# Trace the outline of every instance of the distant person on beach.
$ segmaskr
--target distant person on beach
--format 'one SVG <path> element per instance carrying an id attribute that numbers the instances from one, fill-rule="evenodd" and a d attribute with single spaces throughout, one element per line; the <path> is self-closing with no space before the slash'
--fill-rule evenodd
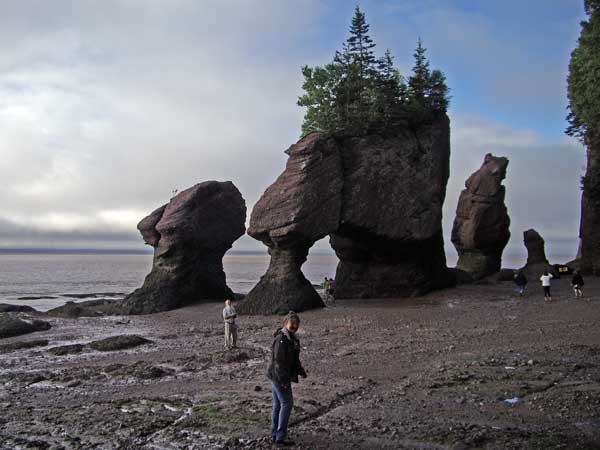
<path id="1" fill-rule="evenodd" d="M 525 275 L 522 270 L 520 270 L 516 273 L 514 281 L 518 289 L 519 295 L 522 297 L 524 293 L 528 281 Z"/>
<path id="2" fill-rule="evenodd" d="M 330 286 L 329 285 L 329 281 L 327 277 L 324 277 L 322 284 L 323 291 L 325 296 L 325 300 L 328 300 Z"/>
<path id="3" fill-rule="evenodd" d="M 292 382 L 298 383 L 298 375 L 305 378 L 307 374 L 300 362 L 300 342 L 296 335 L 300 325 L 300 317 L 291 310 L 284 319 L 283 328 L 278 328 L 274 334 L 274 338 L 272 346 L 272 356 L 267 375 L 272 383 L 272 397 L 273 401 L 272 414 L 272 425 L 271 429 L 272 441 L 279 446 L 292 446 L 295 442 L 288 440 L 287 433 L 289 419 L 293 405 Z"/>
<path id="4" fill-rule="evenodd" d="M 554 276 L 547 271 L 549 270 L 545 270 L 543 275 L 540 278 L 542 285 L 544 293 L 544 300 L 546 301 L 550 301 L 552 300 L 551 295 L 551 280 Z"/>
<path id="5" fill-rule="evenodd" d="M 576 298 L 582 298 L 583 296 L 582 288 L 584 284 L 584 281 L 582 276 L 579 271 L 575 271 L 572 280 L 571 284 L 573 288 Z"/>
<path id="6" fill-rule="evenodd" d="M 237 348 L 237 326 L 236 322 L 237 314 L 232 304 L 231 300 L 225 300 L 225 307 L 222 313 L 225 325 L 225 348 L 229 350 L 230 349 Z"/>
<path id="7" fill-rule="evenodd" d="M 333 278 L 329 278 L 329 294 L 334 300 L 335 290 L 335 281 Z"/>

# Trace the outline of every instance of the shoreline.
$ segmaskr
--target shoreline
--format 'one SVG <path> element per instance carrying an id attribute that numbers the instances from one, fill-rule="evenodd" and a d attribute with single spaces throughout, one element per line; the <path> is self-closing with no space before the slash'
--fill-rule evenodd
<path id="1" fill-rule="evenodd" d="M 512 283 L 469 285 L 435 292 L 419 298 L 336 301 L 332 307 L 302 313 L 302 359 L 310 377 L 295 387 L 296 405 L 292 417 L 291 435 L 302 449 L 457 449 L 478 447 L 498 450 L 507 448 L 593 450 L 600 439 L 600 280 L 588 278 L 585 293 L 593 295 L 592 301 L 574 301 L 566 278 L 555 282 L 556 301 L 544 304 L 540 288 L 533 282 L 523 300 L 516 296 Z M 10 446 L 38 440 L 69 449 L 104 448 L 267 449 L 270 385 L 264 374 L 273 330 L 279 325 L 281 317 L 241 316 L 240 351 L 231 353 L 222 351 L 221 302 L 199 304 L 153 315 L 70 319 L 48 318 L 53 326 L 50 330 L 2 340 L 6 343 L 47 339 L 49 345 L 0 354 L 0 407 L 4 413 L 0 438 Z M 84 344 L 111 336 L 136 334 L 153 342 L 128 350 L 102 353 L 86 347 L 79 353 L 56 357 L 46 349 L 74 343 Z M 504 402 L 516 398 L 515 405 Z"/>

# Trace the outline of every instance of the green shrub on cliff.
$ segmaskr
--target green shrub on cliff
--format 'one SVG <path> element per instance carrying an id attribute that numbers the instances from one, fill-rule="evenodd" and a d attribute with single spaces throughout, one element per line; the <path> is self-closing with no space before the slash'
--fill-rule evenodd
<path id="1" fill-rule="evenodd" d="M 306 108 L 302 129 L 302 135 L 317 131 L 333 135 L 358 136 L 376 132 L 386 132 L 398 126 L 407 124 L 417 126 L 429 121 L 437 115 L 446 113 L 449 100 L 444 74 L 438 70 L 431 71 L 420 38 L 414 55 L 415 65 L 407 83 L 394 65 L 393 58 L 388 49 L 382 57 L 377 58 L 374 52 L 375 44 L 369 34 L 369 27 L 364 14 L 357 5 L 350 29 L 350 35 L 340 51 L 336 51 L 333 61 L 326 65 L 313 67 L 306 66 L 302 68 L 304 79 L 303 88 L 305 92 L 298 100 L 298 105 Z"/>

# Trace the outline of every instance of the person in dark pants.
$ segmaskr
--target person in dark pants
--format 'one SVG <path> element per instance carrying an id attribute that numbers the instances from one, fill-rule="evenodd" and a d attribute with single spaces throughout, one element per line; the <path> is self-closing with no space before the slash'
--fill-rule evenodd
<path id="1" fill-rule="evenodd" d="M 584 284 L 584 280 L 579 271 L 575 271 L 571 282 L 576 298 L 582 298 L 583 296 L 582 288 Z"/>
<path id="2" fill-rule="evenodd" d="M 283 328 L 276 330 L 272 346 L 272 356 L 267 375 L 272 383 L 272 396 L 273 400 L 271 433 L 273 442 L 282 447 L 296 445 L 287 438 L 287 430 L 293 403 L 292 382 L 298 383 L 298 376 L 305 378 L 307 374 L 300 362 L 300 343 L 296 335 L 300 322 L 299 316 L 291 310 L 284 320 Z"/>
<path id="3" fill-rule="evenodd" d="M 528 281 L 525 275 L 522 270 L 519 270 L 515 277 L 514 281 L 518 289 L 519 295 L 522 297 L 524 293 Z"/>

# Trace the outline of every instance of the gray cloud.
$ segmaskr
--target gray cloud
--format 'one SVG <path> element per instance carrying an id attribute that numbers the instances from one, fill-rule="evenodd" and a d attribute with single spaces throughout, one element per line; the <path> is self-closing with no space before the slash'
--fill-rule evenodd
<path id="1" fill-rule="evenodd" d="M 301 86 L 300 64 L 321 63 L 331 57 L 331 51 L 320 47 L 320 17 L 336 13 L 330 4 L 316 0 L 289 2 L 266 0 L 259 2 L 206 0 L 140 1 L 15 1 L 0 2 L 0 206 L 0 246 L 114 245 L 144 248 L 134 226 L 140 218 L 169 199 L 172 189 L 183 189 L 206 179 L 232 180 L 242 192 L 250 208 L 285 165 L 284 149 L 297 139 L 302 112 L 295 104 Z M 467 175 L 478 167 L 487 151 L 509 156 L 508 200 L 513 220 L 513 247 L 517 247 L 521 228 L 534 226 L 557 242 L 576 236 L 578 217 L 578 181 L 584 153 L 572 141 L 548 142 L 532 131 L 509 129 L 489 119 L 453 115 L 452 172 L 444 218 L 446 231 L 451 224 L 458 194 Z M 390 46 L 398 56 L 408 55 L 421 28 L 434 57 L 448 51 L 448 59 L 462 52 L 468 56 L 460 64 L 491 63 L 493 68 L 506 63 L 492 61 L 503 50 L 493 41 L 486 18 L 461 14 L 431 1 L 432 13 L 425 15 L 416 2 L 404 2 L 413 28 L 390 27 L 375 7 L 371 17 L 382 24 L 373 28 L 382 47 Z M 509 87 L 522 82 L 507 70 L 490 82 L 490 91 L 504 97 L 503 83 Z M 247 236 L 235 245 L 242 250 L 262 247 Z M 476 40 L 480 44 L 471 55 L 466 48 Z M 409 67 L 408 58 L 399 57 L 400 66 Z M 554 81 L 543 92 L 556 88 Z"/>

